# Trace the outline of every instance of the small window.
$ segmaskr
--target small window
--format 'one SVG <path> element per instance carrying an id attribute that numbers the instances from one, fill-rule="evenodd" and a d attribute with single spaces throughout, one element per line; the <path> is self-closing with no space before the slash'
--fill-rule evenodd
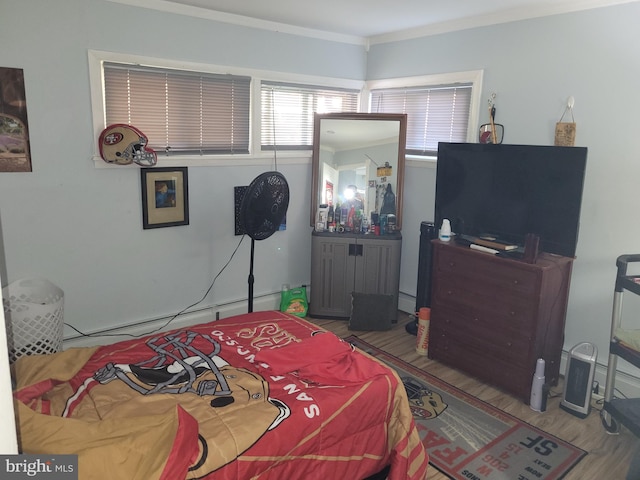
<path id="1" fill-rule="evenodd" d="M 357 112 L 359 94 L 358 90 L 264 81 L 261 84 L 261 150 L 295 150 L 312 149 L 313 141 L 314 113 Z"/>
<path id="2" fill-rule="evenodd" d="M 249 153 L 250 127 L 250 102 L 251 78 L 247 76 L 223 75 L 113 63 L 104 63 L 104 89 L 106 125 L 121 123 L 133 125 L 144 133 L 149 139 L 149 147 L 167 155 L 224 155 Z"/>
<path id="3" fill-rule="evenodd" d="M 469 119 L 471 109 L 472 87 L 471 83 L 439 86 L 422 86 L 402 88 L 379 89 L 371 91 L 371 112 L 407 113 L 407 137 L 406 152 L 410 155 L 428 156 L 437 154 L 438 142 L 467 142 Z"/>

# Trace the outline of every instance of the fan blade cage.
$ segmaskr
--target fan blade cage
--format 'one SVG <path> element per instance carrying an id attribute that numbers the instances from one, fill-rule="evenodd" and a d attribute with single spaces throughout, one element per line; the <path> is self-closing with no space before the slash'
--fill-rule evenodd
<path id="1" fill-rule="evenodd" d="M 286 214 L 289 202 L 289 189 L 287 181 L 281 173 L 273 171 L 264 173 L 254 179 L 247 189 L 241 203 L 240 214 L 240 222 L 245 232 L 254 240 L 264 240 L 278 230 Z"/>

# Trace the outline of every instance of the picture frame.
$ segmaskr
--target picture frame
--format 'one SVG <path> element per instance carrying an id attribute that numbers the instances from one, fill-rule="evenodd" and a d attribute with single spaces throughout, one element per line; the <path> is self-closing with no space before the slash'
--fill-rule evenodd
<path id="1" fill-rule="evenodd" d="M 18 68 L 0 67 L 0 172 L 32 172 L 32 168 L 25 87 L 23 70 Z"/>
<path id="2" fill-rule="evenodd" d="M 143 229 L 148 229 L 188 225 L 189 221 L 188 176 L 188 167 L 156 167 L 152 168 L 141 168 L 142 211 L 143 215 Z"/>

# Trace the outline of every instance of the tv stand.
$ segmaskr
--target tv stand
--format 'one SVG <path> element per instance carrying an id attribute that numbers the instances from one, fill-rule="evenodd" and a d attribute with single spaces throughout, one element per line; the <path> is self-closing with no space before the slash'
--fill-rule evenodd
<path id="1" fill-rule="evenodd" d="M 544 358 L 546 365 L 545 375 L 548 383 L 557 385 L 559 375 L 569 288 L 573 258 L 541 253 L 534 264 L 478 251 L 456 243 L 433 240 L 432 297 L 430 331 L 428 354 L 430 358 L 457 368 L 522 399 L 525 403 L 529 402 L 531 385 L 537 359 Z"/>

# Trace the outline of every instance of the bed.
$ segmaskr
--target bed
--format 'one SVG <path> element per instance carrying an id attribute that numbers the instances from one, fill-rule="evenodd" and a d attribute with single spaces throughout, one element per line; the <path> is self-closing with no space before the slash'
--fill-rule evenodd
<path id="1" fill-rule="evenodd" d="M 405 389 L 394 371 L 330 333 L 301 318 L 276 311 L 250 313 L 195 326 L 99 347 L 74 348 L 50 355 L 20 357 L 13 365 L 16 387 L 14 391 L 21 452 L 39 454 L 78 454 L 79 479 L 175 480 L 180 479 L 238 480 L 245 479 L 364 479 L 387 468 L 389 480 L 424 480 L 428 459 L 409 410 Z"/>

